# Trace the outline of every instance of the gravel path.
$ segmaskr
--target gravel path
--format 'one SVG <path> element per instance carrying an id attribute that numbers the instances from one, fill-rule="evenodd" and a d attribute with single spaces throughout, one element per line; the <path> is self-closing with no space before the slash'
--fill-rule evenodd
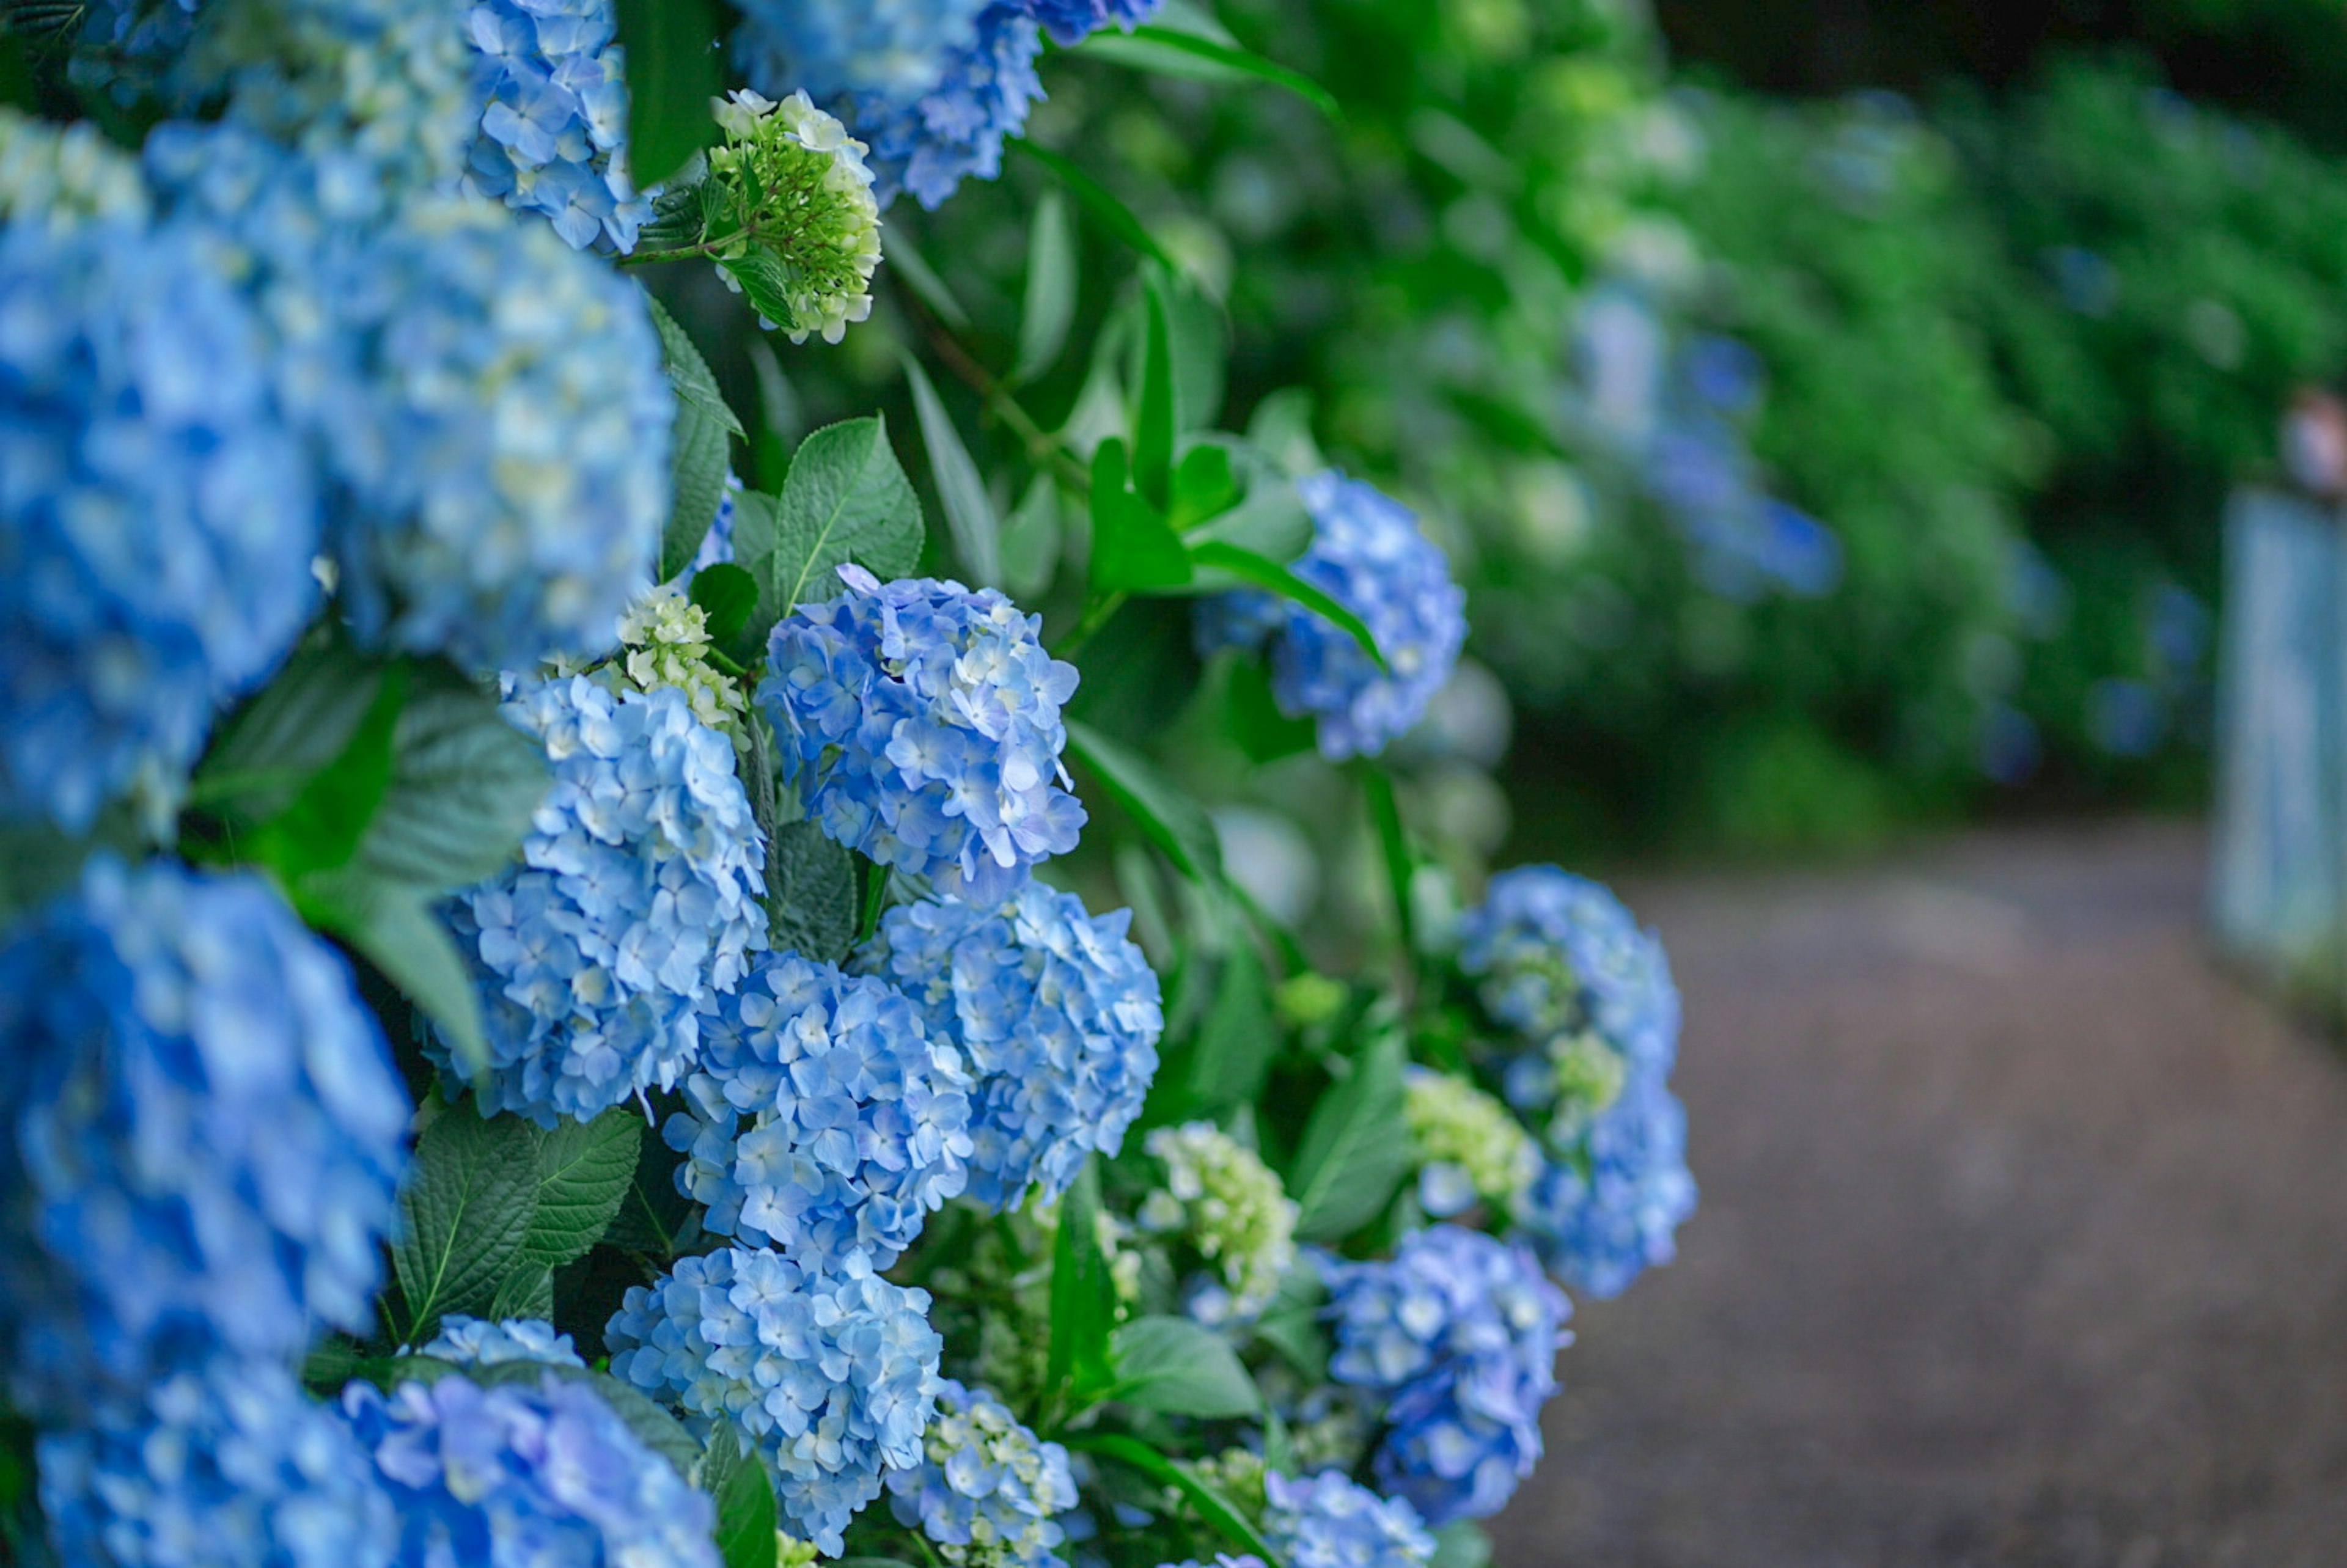
<path id="1" fill-rule="evenodd" d="M 1623 889 L 1669 945 L 1689 1013 L 1679 1075 L 1704 1206 L 1681 1235 L 1681 1258 L 1612 1302 L 1583 1305 L 1548 1421 L 1549 1459 L 1497 1528 L 1499 1568 L 1948 1568 L 1963 1565 L 2327 1568 L 2347 1563 L 2347 1064 L 2325 1042 L 2291 1027 L 2212 968 L 2198 938 L 2204 839 L 2189 827 L 2143 824 L 1981 834 L 1884 866 L 1823 875 L 1678 878 Z"/>

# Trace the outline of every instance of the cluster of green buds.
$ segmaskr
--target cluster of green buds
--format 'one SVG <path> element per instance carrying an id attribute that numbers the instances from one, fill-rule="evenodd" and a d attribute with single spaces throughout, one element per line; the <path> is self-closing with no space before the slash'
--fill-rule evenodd
<path id="1" fill-rule="evenodd" d="M 672 586 L 662 585 L 641 593 L 619 622 L 620 640 L 626 655 L 620 664 L 630 682 L 647 692 L 665 684 L 684 692 L 698 722 L 731 734 L 747 709 L 740 685 L 711 663 L 712 648 L 705 611 Z"/>
<path id="2" fill-rule="evenodd" d="M 1547 1136 L 1561 1147 L 1576 1140 L 1590 1123 L 1618 1099 L 1627 1077 L 1628 1064 L 1619 1050 L 1595 1031 L 1561 1032 L 1550 1039 L 1544 1050 L 1556 1092 Z"/>
<path id="3" fill-rule="evenodd" d="M 0 107 L 0 220 L 39 220 L 57 231 L 94 217 L 140 217 L 149 202 L 136 160 L 99 134 L 88 121 L 60 128 Z"/>
<path id="4" fill-rule="evenodd" d="M 1253 1321 L 1269 1306 L 1297 1255 L 1294 1236 L 1300 1212 L 1277 1176 L 1257 1154 L 1210 1122 L 1195 1122 L 1152 1131 L 1143 1147 L 1165 1167 L 1164 1185 L 1150 1194 L 1136 1218 L 1144 1232 L 1185 1240 L 1220 1276 L 1194 1292 L 1186 1306 L 1192 1316 L 1207 1324 Z"/>
<path id="5" fill-rule="evenodd" d="M 1419 1169 L 1419 1201 L 1430 1214 L 1446 1218 L 1462 1214 L 1481 1201 L 1495 1214 L 1507 1214 L 1540 1173 L 1540 1155 L 1532 1139 L 1504 1104 L 1464 1078 L 1413 1065 L 1404 1079 L 1404 1113 L 1413 1161 Z"/>
<path id="6" fill-rule="evenodd" d="M 804 91 L 777 101 L 739 89 L 712 105 L 725 140 L 708 154 L 712 196 L 703 203 L 709 237 L 700 249 L 717 261 L 730 286 L 745 291 L 769 324 L 799 343 L 816 333 L 836 344 L 849 323 L 867 320 L 873 303 L 868 286 L 880 259 L 879 218 L 864 143 L 849 136 L 841 121 L 815 108 Z"/>

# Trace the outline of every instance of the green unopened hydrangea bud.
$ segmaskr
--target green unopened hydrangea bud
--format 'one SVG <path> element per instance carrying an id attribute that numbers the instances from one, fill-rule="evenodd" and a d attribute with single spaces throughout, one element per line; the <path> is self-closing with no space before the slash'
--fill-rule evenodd
<path id="1" fill-rule="evenodd" d="M 1275 1007 L 1280 1020 L 1293 1028 L 1307 1028 L 1333 1017 L 1344 1005 L 1348 990 L 1340 982 L 1317 973 L 1308 971 L 1297 974 L 1281 984 L 1275 994 Z"/>
<path id="2" fill-rule="evenodd" d="M 0 108 L 0 221 L 40 222 L 57 231 L 91 218 L 144 219 L 149 204 L 136 160 L 100 136 L 87 121 L 61 127 Z"/>
<path id="3" fill-rule="evenodd" d="M 1471 1207 L 1479 1198 L 1498 1212 L 1506 1213 L 1538 1176 L 1541 1158 L 1530 1136 L 1502 1103 L 1465 1079 L 1413 1066 L 1405 1077 L 1404 1113 L 1414 1160 L 1420 1168 L 1419 1198 L 1422 1207 L 1437 1217 L 1451 1217 Z"/>
<path id="4" fill-rule="evenodd" d="M 1265 1479 L 1266 1466 L 1263 1457 L 1244 1449 L 1231 1448 L 1219 1454 L 1186 1461 L 1184 1468 L 1235 1504 L 1250 1520 L 1259 1520 L 1266 1503 Z"/>
<path id="5" fill-rule="evenodd" d="M 641 594 L 619 624 L 620 641 L 627 651 L 622 667 L 629 681 L 646 692 L 661 686 L 674 686 L 685 693 L 695 718 L 703 725 L 728 732 L 747 709 L 743 690 L 708 662 L 711 647 L 704 610 L 672 587 L 660 586 Z"/>
<path id="6" fill-rule="evenodd" d="M 1295 1230 L 1300 1212 L 1276 1174 L 1259 1156 L 1209 1122 L 1198 1122 L 1152 1132 L 1144 1148 L 1166 1168 L 1166 1184 L 1145 1200 L 1137 1219 L 1144 1231 L 1184 1236 L 1203 1257 L 1217 1266 L 1221 1282 L 1194 1293 L 1188 1306 L 1193 1316 L 1206 1324 L 1253 1320 L 1271 1303 L 1283 1276 L 1296 1263 Z"/>
<path id="7" fill-rule="evenodd" d="M 727 209 L 711 226 L 718 239 L 712 253 L 721 261 L 742 261 L 757 251 L 773 267 L 755 302 L 763 311 L 779 300 L 790 319 L 767 323 L 799 343 L 818 333 L 828 343 L 840 343 L 847 324 L 866 320 L 873 305 L 868 285 L 880 259 L 878 209 L 874 199 L 866 144 L 849 136 L 841 121 L 815 108 L 804 91 L 775 103 L 744 88 L 712 105 L 726 140 L 708 155 L 712 176 L 724 190 Z M 742 287 L 733 270 L 720 267 L 729 287 Z"/>
<path id="8" fill-rule="evenodd" d="M 819 1559 L 817 1550 L 812 1543 L 797 1539 L 778 1529 L 776 1532 L 776 1568 L 809 1568 Z"/>
<path id="9" fill-rule="evenodd" d="M 1619 1096 L 1626 1080 L 1627 1064 L 1621 1053 L 1600 1035 L 1586 1031 L 1554 1036 L 1545 1050 L 1555 1080 L 1556 1098 L 1550 1131 L 1551 1137 L 1562 1143 L 1576 1138 L 1598 1114 L 1611 1106 Z"/>

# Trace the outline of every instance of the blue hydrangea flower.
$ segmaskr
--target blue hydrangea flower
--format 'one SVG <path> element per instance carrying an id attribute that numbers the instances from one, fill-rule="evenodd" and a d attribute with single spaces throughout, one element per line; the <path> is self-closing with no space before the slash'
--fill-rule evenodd
<path id="1" fill-rule="evenodd" d="M 560 1115 L 585 1120 L 653 1086 L 672 1087 L 698 1049 L 697 1007 L 737 984 L 765 938 L 762 871 L 765 855 L 725 736 L 694 720 L 686 694 L 675 687 L 615 692 L 584 675 L 519 688 L 504 706 L 508 719 L 543 742 L 554 777 L 513 866 L 449 902 L 446 913 L 480 981 L 492 1067 L 477 1091 L 484 1112 L 510 1109 L 548 1126 Z M 454 1071 L 445 1042 L 436 1042 L 435 1059 Z"/>
<path id="2" fill-rule="evenodd" d="M 348 1427 L 334 1412 L 308 1399 L 288 1370 L 273 1364 L 221 1359 L 206 1370 L 174 1373 L 147 1391 L 136 1406 L 43 1435 L 38 1445 L 41 1502 L 61 1563 L 122 1568 L 386 1568 L 397 1530 L 391 1504 Z"/>
<path id="3" fill-rule="evenodd" d="M 967 47 L 975 36 L 973 23 L 988 0 L 741 0 L 744 17 L 732 42 L 733 55 L 750 85 L 769 98 L 779 99 L 801 89 L 820 99 L 842 93 L 874 93 L 908 101 L 938 85 L 952 52 Z"/>
<path id="4" fill-rule="evenodd" d="M 193 761 L 218 707 L 261 680 L 295 640 L 319 597 L 311 571 L 322 519 L 314 467 L 282 414 L 268 371 L 269 342 L 231 283 L 232 254 L 189 228 L 96 220 L 63 230 L 27 221 L 0 229 L 0 815 L 46 815 L 77 830 L 143 772 L 168 787 Z"/>
<path id="5" fill-rule="evenodd" d="M 1210 1564 L 1202 1564 L 1196 1560 L 1188 1560 L 1179 1564 L 1162 1564 L 1160 1568 L 1267 1568 L 1262 1559 L 1251 1553 L 1217 1553 Z"/>
<path id="6" fill-rule="evenodd" d="M 1355 1264 L 1328 1259 L 1321 1266 L 1331 1291 L 1337 1349 L 1329 1367 L 1331 1378 L 1386 1399 L 1386 1430 L 1373 1464 L 1379 1485 L 1409 1501 L 1431 1526 L 1496 1512 L 1542 1454 L 1539 1409 L 1557 1386 L 1553 1366 L 1571 1305 L 1543 1274 L 1532 1250 L 1446 1223 L 1405 1236 L 1391 1261 Z"/>
<path id="7" fill-rule="evenodd" d="M 889 985 L 782 952 L 753 970 L 735 991 L 715 997 L 702 1013 L 700 1061 L 683 1086 L 687 1109 L 668 1120 L 665 1141 L 688 1156 L 675 1174 L 679 1190 L 707 1206 L 706 1229 L 778 1247 L 810 1268 L 835 1271 L 852 1251 L 886 1268 L 917 1238 L 928 1215 L 962 1190 L 968 1180 L 969 1081 L 955 1047 L 930 1037 L 914 1006 Z"/>
<path id="8" fill-rule="evenodd" d="M 133 1389 L 221 1352 L 253 1359 L 288 1359 L 303 1350 L 319 1319 L 357 1330 L 371 1324 L 379 1244 L 392 1225 L 409 1103 L 374 1016 L 360 1001 L 346 965 L 256 876 L 198 874 L 165 861 L 129 870 L 103 855 L 88 866 L 77 888 L 19 927 L 0 955 L 0 1341 L 23 1409 L 71 1414 L 108 1390 Z"/>
<path id="9" fill-rule="evenodd" d="M 496 1366 L 516 1361 L 575 1368 L 584 1368 L 569 1336 L 558 1334 L 550 1324 L 539 1319 L 487 1320 L 454 1314 L 442 1319 L 437 1335 L 421 1348 L 422 1355 L 464 1365 Z"/>
<path id="10" fill-rule="evenodd" d="M 539 1383 L 502 1383 L 485 1389 L 458 1375 L 404 1384 L 387 1397 L 368 1383 L 353 1383 L 343 1395 L 343 1411 L 397 1511 L 395 1568 L 528 1568 L 552 1563 L 624 1565 L 628 1568 L 719 1568 L 713 1503 L 642 1441 L 591 1386 L 547 1372 Z"/>
<path id="11" fill-rule="evenodd" d="M 1195 636 L 1201 651 L 1269 646 L 1274 697 L 1288 717 L 1317 719 L 1318 748 L 1330 760 L 1377 753 L 1417 723 L 1451 673 L 1465 639 L 1464 599 L 1440 550 L 1419 531 L 1413 514 L 1373 487 L 1329 470 L 1297 480 L 1297 488 L 1314 522 L 1314 542 L 1291 568 L 1298 577 L 1326 591 L 1365 621 L 1390 669 L 1383 672 L 1352 637 L 1316 612 L 1254 589 L 1210 598 L 1199 606 Z"/>
<path id="12" fill-rule="evenodd" d="M 1616 1296 L 1645 1268 L 1668 1263 L 1676 1255 L 1674 1231 L 1696 1207 L 1697 1189 L 1685 1161 L 1685 1111 L 1656 1075 L 1636 1079 L 1613 1104 L 1594 1119 L 1580 1146 L 1549 1161 L 1517 1208 L 1516 1218 L 1553 1275 L 1566 1284 L 1600 1298 Z"/>
<path id="13" fill-rule="evenodd" d="M 1112 25 L 1127 29 L 1149 20 L 1159 9 L 1163 0 L 1025 0 L 1024 8 L 1060 46 L 1072 46 L 1101 27 Z"/>
<path id="14" fill-rule="evenodd" d="M 859 567 L 840 569 L 848 589 L 832 600 L 802 605 L 772 633 L 768 672 L 756 695 L 776 734 L 782 770 L 826 835 L 887 866 L 929 876 L 943 894 L 991 902 L 1010 895 L 1034 863 L 1073 847 L 1085 817 L 1060 760 L 1067 738 L 1061 713 L 1078 681 L 1074 666 L 1051 658 L 1040 641 L 1040 617 L 1023 615 L 999 592 L 925 579 L 880 583 Z"/>
<path id="15" fill-rule="evenodd" d="M 925 1459 L 917 1469 L 893 1471 L 886 1477 L 897 1522 L 919 1531 L 943 1561 L 958 1568 L 1066 1568 L 1055 1550 L 1065 1538 L 1058 1517 L 1075 1506 L 1078 1497 L 1066 1449 L 1040 1440 L 990 1392 L 943 1378 L 938 1387 L 937 1411 L 924 1440 Z"/>
<path id="16" fill-rule="evenodd" d="M 1332 1469 L 1299 1481 L 1271 1471 L 1265 1473 L 1266 1507 L 1262 1523 L 1264 1536 L 1290 1568 L 1428 1568 L 1436 1548 L 1416 1509 L 1404 1498 L 1386 1499 Z"/>
<path id="17" fill-rule="evenodd" d="M 971 1122 L 970 1196 L 997 1211 L 1016 1207 L 1033 1185 L 1040 1201 L 1052 1201 L 1072 1182 L 1091 1151 L 1113 1155 L 1142 1105 L 1158 1064 L 1156 1043 L 1163 1026 L 1159 980 L 1128 935 L 1130 910 L 1092 917 L 1075 896 L 1030 882 L 1008 901 L 979 906 L 952 899 L 923 901 L 892 907 L 853 964 L 894 983 L 923 1010 L 935 1035 L 960 1045 L 976 1081 Z"/>
<path id="18" fill-rule="evenodd" d="M 1005 138 L 1021 131 L 1033 104 L 1044 96 L 1034 63 L 1041 50 L 1041 34 L 1028 8 L 1015 0 L 997 0 L 979 14 L 973 42 L 951 53 L 938 84 L 915 99 L 877 93 L 857 94 L 829 105 L 869 147 L 876 200 L 885 207 L 899 190 L 910 191 L 924 208 L 933 210 L 950 196 L 964 177 L 991 179 L 999 175 Z"/>
<path id="19" fill-rule="evenodd" d="M 652 209 L 629 177 L 626 147 L 628 97 L 613 0 L 486 0 L 467 12 L 466 23 L 474 49 L 473 92 L 481 118 L 467 159 L 468 184 L 519 210 L 539 212 L 574 247 L 630 251 Z"/>
<path id="20" fill-rule="evenodd" d="M 922 1438 L 935 1409 L 941 1338 L 928 1324 L 928 1293 L 893 1285 L 853 1255 L 835 1276 L 815 1273 L 774 1252 L 737 1248 L 677 1260 L 672 1271 L 651 1287 L 631 1287 L 607 1329 L 613 1374 L 701 1419 L 730 1416 L 745 1429 L 774 1463 L 780 1511 L 790 1530 L 834 1557 L 844 1553 L 842 1532 L 853 1515 L 879 1494 L 884 1471 L 913 1469 L 923 1461 Z"/>

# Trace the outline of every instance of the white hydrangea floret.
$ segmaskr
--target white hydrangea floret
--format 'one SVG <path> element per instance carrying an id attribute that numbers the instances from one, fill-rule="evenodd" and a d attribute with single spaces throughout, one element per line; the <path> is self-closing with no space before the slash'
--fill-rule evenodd
<path id="1" fill-rule="evenodd" d="M 1412 1066 L 1405 1079 L 1404 1113 L 1414 1163 L 1419 1167 L 1419 1201 L 1436 1217 L 1452 1217 L 1481 1200 L 1504 1214 L 1540 1174 L 1540 1151 L 1504 1104 L 1461 1077 Z"/>
<path id="2" fill-rule="evenodd" d="M 647 693 L 661 686 L 673 686 L 684 693 L 695 719 L 705 726 L 731 733 L 747 707 L 742 689 L 708 661 L 712 649 L 705 611 L 671 586 L 661 585 L 641 594 L 619 621 L 619 638 L 626 652 L 621 665 L 629 681 Z"/>
<path id="3" fill-rule="evenodd" d="M 1300 1210 L 1260 1156 L 1210 1122 L 1197 1122 L 1152 1131 L 1143 1146 L 1165 1168 L 1165 1185 L 1148 1195 L 1137 1217 L 1143 1229 L 1161 1235 L 1184 1236 L 1219 1273 L 1220 1280 L 1193 1292 L 1188 1306 L 1193 1316 L 1208 1324 L 1252 1321 L 1268 1307 L 1296 1255 L 1294 1235 Z"/>

